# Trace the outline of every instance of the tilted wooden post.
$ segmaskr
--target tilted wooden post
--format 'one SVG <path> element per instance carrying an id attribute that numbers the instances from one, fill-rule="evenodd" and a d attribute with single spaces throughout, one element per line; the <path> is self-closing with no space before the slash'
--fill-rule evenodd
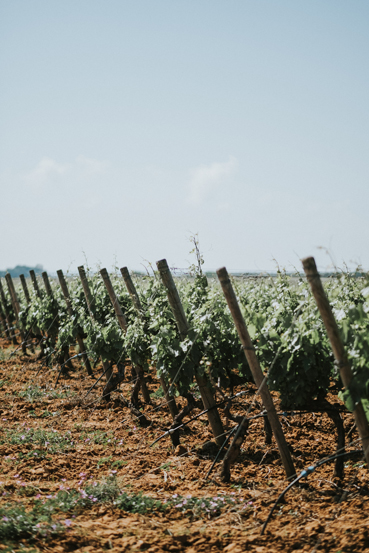
<path id="1" fill-rule="evenodd" d="M 19 276 L 23 290 L 27 304 L 28 304 L 32 301 L 31 300 L 25 277 L 24 274 L 19 275 Z"/>
<path id="2" fill-rule="evenodd" d="M 38 284 L 35 272 L 34 270 L 30 270 L 29 272 L 30 274 L 34 290 L 35 290 L 36 294 L 40 299 L 41 297 L 41 293 Z"/>
<path id="3" fill-rule="evenodd" d="M 133 304 L 135 308 L 138 313 L 142 313 L 143 311 L 141 303 L 138 294 L 127 267 L 124 267 L 120 269 L 120 270 L 126 286 L 127 290 L 129 293 L 131 297 Z"/>
<path id="4" fill-rule="evenodd" d="M 85 296 L 87 304 L 91 319 L 94 320 L 93 310 L 92 308 L 93 300 L 87 278 L 85 270 L 83 266 L 79 266 L 78 270 Z M 109 369 L 109 362 L 102 360 L 103 369 L 105 373 L 106 381 L 107 379 L 108 383 L 112 376 L 112 371 L 111 366 Z"/>
<path id="5" fill-rule="evenodd" d="M 120 326 L 124 333 L 128 332 L 127 331 L 127 322 L 125 316 L 117 298 L 107 270 L 104 267 L 100 272 L 107 290 L 117 318 Z M 150 395 L 145 382 L 143 369 L 138 365 L 132 363 L 135 371 L 137 375 L 140 379 L 140 385 L 143 397 L 146 403 L 151 403 Z"/>
<path id="6" fill-rule="evenodd" d="M 126 318 L 120 305 L 111 282 L 109 275 L 105 267 L 99 271 L 103 279 L 104 284 L 107 290 L 112 304 L 117 318 L 120 326 L 124 333 L 128 332 L 127 331 L 127 323 Z"/>
<path id="7" fill-rule="evenodd" d="M 352 371 L 340 335 L 339 330 L 330 305 L 326 295 L 313 257 L 308 257 L 302 260 L 303 267 L 319 310 L 321 316 L 324 323 L 331 346 L 340 375 L 345 388 L 349 390 L 352 377 Z M 362 441 L 364 454 L 368 466 L 369 468 L 369 426 L 361 401 L 355 407 L 353 414 Z"/>
<path id="8" fill-rule="evenodd" d="M 47 272 L 46 271 L 42 273 L 42 277 L 43 279 L 46 292 L 49 297 L 54 300 L 54 296 L 50 283 Z"/>
<path id="9" fill-rule="evenodd" d="M 166 260 L 164 259 L 157 262 L 157 266 L 163 283 L 165 287 L 170 305 L 177 324 L 178 329 L 182 340 L 187 336 L 189 329 L 189 325 L 185 315 L 183 307 L 180 300 L 178 292 Z M 205 409 L 212 409 L 207 413 L 208 419 L 216 442 L 220 447 L 224 441 L 224 432 L 223 427 L 212 392 L 210 383 L 205 374 L 202 377 L 195 369 L 195 378 L 200 390 L 203 403 Z"/>
<path id="10" fill-rule="evenodd" d="M 6 337 L 9 339 L 10 339 L 10 334 L 7 323 L 5 315 L 5 313 L 3 312 L 1 300 L 0 301 L 0 320 L 5 332 Z"/>
<path id="11" fill-rule="evenodd" d="M 51 287 L 48 275 L 46 271 L 44 271 L 43 273 L 42 271 L 42 276 L 47 295 L 55 302 L 55 298 Z M 70 358 L 69 347 L 70 346 L 66 345 L 65 346 L 61 346 L 61 348 L 64 360 L 64 364 L 70 369 L 73 369 L 73 365 L 71 360 Z M 60 317 L 56 316 L 55 320 L 59 326 L 59 318 Z"/>
<path id="12" fill-rule="evenodd" d="M 47 294 L 50 297 L 54 299 L 53 291 L 52 290 L 47 272 L 45 270 L 43 273 L 42 271 L 42 276 Z"/>
<path id="13" fill-rule="evenodd" d="M 281 458 L 287 477 L 290 478 L 295 475 L 295 469 L 282 428 L 279 421 L 271 396 L 258 360 L 243 317 L 232 285 L 225 267 L 216 270 L 225 297 L 236 327 L 244 352 L 255 382 L 267 413 L 268 418 L 279 450 Z"/>
<path id="14" fill-rule="evenodd" d="M 140 316 L 143 321 L 143 311 L 141 303 L 138 294 L 127 267 L 120 268 L 120 270 L 126 286 L 127 290 L 131 296 L 132 302 L 136 310 Z M 165 380 L 163 376 L 161 376 L 160 379 L 161 384 L 168 407 L 170 412 L 173 419 L 178 413 L 178 409 L 174 397 L 170 395 Z"/>
<path id="15" fill-rule="evenodd" d="M 74 313 L 67 284 L 62 270 L 58 270 L 57 273 L 60 285 L 66 302 L 68 315 L 72 318 L 74 317 Z M 82 336 L 78 333 L 76 337 L 80 352 L 82 355 L 83 362 L 86 368 L 87 372 L 89 376 L 93 376 L 93 372 L 91 368 L 90 362 L 88 358 Z"/>
<path id="16" fill-rule="evenodd" d="M 19 276 L 22 286 L 27 304 L 31 304 L 31 299 L 26 281 L 24 274 L 19 275 Z M 33 325 L 32 329 L 33 329 L 36 335 L 42 336 L 41 332 L 37 325 Z"/>
<path id="17" fill-rule="evenodd" d="M 6 298 L 1 279 L 0 280 L 0 297 L 3 307 L 6 321 L 8 330 L 9 338 L 10 336 L 14 345 L 18 344 L 17 343 L 17 340 L 14 334 L 14 332 L 12 332 L 13 322 L 11 319 Z"/>
<path id="18" fill-rule="evenodd" d="M 15 314 L 16 320 L 19 325 L 19 330 L 21 338 L 22 344 L 22 349 L 23 353 L 26 353 L 26 346 L 24 334 L 20 324 L 19 318 L 19 314 L 21 310 L 19 302 L 11 275 L 8 273 L 4 276 L 7 284 Z"/>
<path id="19" fill-rule="evenodd" d="M 6 281 L 10 295 L 12 302 L 15 314 L 17 321 L 19 320 L 19 314 L 21 310 L 18 298 L 15 289 L 13 281 L 11 276 L 8 272 L 5 276 Z"/>

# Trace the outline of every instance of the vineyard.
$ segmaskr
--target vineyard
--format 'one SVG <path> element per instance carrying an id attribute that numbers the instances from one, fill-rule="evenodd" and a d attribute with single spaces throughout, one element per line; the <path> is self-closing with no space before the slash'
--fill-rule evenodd
<path id="1" fill-rule="evenodd" d="M 8 273 L 0 282 L 0 385 L 1 401 L 0 548 L 7 551 L 224 551 L 228 552 L 311 551 L 355 552 L 369 550 L 368 508 L 369 412 L 369 276 L 363 273 L 337 272 L 321 281 L 312 257 L 302 261 L 305 274 L 288 275 L 279 270 L 276 277 L 231 277 L 223 267 L 214 278 L 207 278 L 202 269 L 203 261 L 195 240 L 195 264 L 178 276 L 162 259 L 148 275 L 133 275 L 124 267 L 111 273 L 80 266 L 76 277 L 57 272 L 57 278 L 37 277 L 33 271 L 14 282 Z"/>

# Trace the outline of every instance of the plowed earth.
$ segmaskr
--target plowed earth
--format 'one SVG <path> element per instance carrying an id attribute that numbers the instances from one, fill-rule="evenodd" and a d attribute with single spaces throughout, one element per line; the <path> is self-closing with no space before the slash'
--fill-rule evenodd
<path id="1" fill-rule="evenodd" d="M 233 467 L 231 482 L 226 485 L 219 480 L 219 462 L 209 479 L 204 479 L 216 453 L 206 416 L 190 424 L 180 435 L 181 445 L 174 449 L 167 436 L 151 448 L 152 442 L 167 430 L 171 423 L 170 415 L 162 397 L 152 396 L 152 405 L 143 405 L 142 410 L 151 424 L 144 429 L 120 399 L 130 397 L 132 383 L 127 379 L 108 401 L 101 401 L 102 381 L 84 398 L 101 370 L 99 366 L 94 370 L 96 377 L 87 377 L 83 367 L 73 360 L 74 370 L 60 380 L 58 389 L 53 389 L 59 369 L 47 367 L 32 354 L 25 356 L 18 352 L 8 359 L 15 347 L 1 339 L 2 357 L 0 364 L 0 418 L 1 422 L 0 443 L 1 462 L 0 507 L 15 503 L 31 510 L 35 501 L 55 495 L 59 489 L 76 490 L 89 482 L 103 482 L 113 474 L 120 488 L 130 494 L 140 493 L 163 502 L 177 496 L 199 498 L 226 497 L 226 506 L 215 514 L 204 509 L 196 515 L 177 507 L 134 514 L 108 503 L 98 502 L 75 513 L 61 513 L 58 520 L 65 523 L 65 530 L 50 536 L 19 537 L 16 543 L 3 543 L 0 548 L 10 550 L 99 552 L 109 550 L 120 552 L 146 551 L 150 552 L 173 551 L 201 552 L 224 551 L 228 553 L 293 551 L 356 552 L 369 551 L 369 533 L 368 472 L 359 453 L 345 461 L 344 480 L 333 478 L 333 462 L 321 467 L 287 493 L 284 503 L 279 504 L 264 536 L 260 532 L 273 504 L 287 484 L 275 444 L 266 445 L 262 418 L 252 420 L 240 455 Z M 326 414 L 308 413 L 280 417 L 298 471 L 336 451 L 336 430 Z M 11 437 L 38 429 L 58 433 L 71 441 L 66 449 L 52 452 L 48 445 L 43 448 L 31 444 L 11 443 Z M 233 404 L 233 414 L 243 414 L 254 398 L 256 388 L 249 383 L 246 395 Z M 358 436 L 355 429 L 346 441 L 350 443 L 348 450 L 359 449 Z M 157 392 L 159 386 L 153 370 L 147 380 L 150 392 Z M 352 414 L 343 415 L 346 435 L 353 425 Z M 257 401 L 249 414 L 254 415 L 262 410 Z M 222 416 L 225 427 L 235 425 Z M 31 397 L 34 389 L 39 391 L 38 397 Z M 334 403 L 338 399 L 331 395 L 328 399 Z"/>

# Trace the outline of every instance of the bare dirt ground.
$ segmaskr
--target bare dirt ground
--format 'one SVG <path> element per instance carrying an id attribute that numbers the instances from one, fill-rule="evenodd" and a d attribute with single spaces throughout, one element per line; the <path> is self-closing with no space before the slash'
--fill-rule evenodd
<path id="1" fill-rule="evenodd" d="M 75 360 L 75 370 L 63 378 L 55 391 L 57 369 L 46 367 L 32 355 L 24 356 L 18 352 L 8 359 L 15 346 L 1 339 L 2 359 L 0 363 L 1 422 L 0 441 L 1 465 L 0 481 L 0 549 L 8 551 L 79 551 L 83 552 L 186 551 L 191 553 L 221 551 L 236 553 L 247 551 L 262 553 L 278 551 L 369 552 L 369 503 L 368 472 L 359 453 L 346 460 L 344 480 L 333 478 L 333 463 L 327 463 L 288 492 L 284 503 L 279 504 L 264 536 L 260 532 L 271 508 L 286 484 L 275 443 L 265 445 L 262 419 L 252 420 L 241 454 L 232 469 L 232 478 L 229 484 L 222 483 L 217 476 L 219 463 L 208 480 L 205 476 L 214 459 L 215 446 L 207 444 L 213 439 L 205 416 L 189 425 L 181 435 L 181 445 L 174 450 L 168 436 L 150 448 L 151 443 L 169 428 L 170 418 L 162 397 L 152 395 L 152 404 L 142 408 L 151 425 L 145 428 L 141 427 L 120 398 L 129 398 L 132 385 L 127 380 L 108 402 L 100 401 L 102 387 L 98 386 L 81 402 L 94 381 Z M 21 533 L 14 539 L 1 530 L 9 524 L 8 510 L 22 505 L 28 513 L 36 503 L 46 505 L 61 489 L 69 493 L 95 484 L 111 482 L 133 498 L 139 493 L 159 501 L 162 506 L 172 501 L 176 504 L 163 509 L 152 507 L 143 514 L 131 512 L 111 501 L 91 500 L 89 506 L 52 514 L 60 530 L 40 533 L 43 521 L 30 532 Z M 336 431 L 326 414 L 310 413 L 281 418 L 286 438 L 291 447 L 296 468 L 300 471 L 336 450 Z M 253 399 L 256 387 L 248 385 L 248 393 L 236 403 L 233 411 L 241 415 Z M 35 442 L 37 432 L 47 436 L 60 436 L 61 443 Z M 355 430 L 349 435 L 350 449 L 359 449 L 358 436 Z M 153 370 L 148 383 L 152 394 L 159 389 Z M 353 425 L 352 414 L 343 414 L 346 434 Z M 260 413 L 261 405 L 256 404 L 250 414 Z M 338 400 L 332 396 L 328 399 L 333 402 Z"/>

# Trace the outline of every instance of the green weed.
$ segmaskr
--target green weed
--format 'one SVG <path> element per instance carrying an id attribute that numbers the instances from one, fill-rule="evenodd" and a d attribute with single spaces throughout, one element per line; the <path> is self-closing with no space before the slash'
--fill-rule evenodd
<path id="1" fill-rule="evenodd" d="M 103 465 L 111 462 L 112 458 L 112 456 L 108 456 L 110 457 L 103 457 L 98 461 L 97 466 L 99 468 Z"/>
<path id="2" fill-rule="evenodd" d="M 51 537 L 65 531 L 66 525 L 59 521 L 53 521 L 49 510 L 38 501 L 32 510 L 26 511 L 24 506 L 18 504 L 14 505 L 10 505 L 0 508 L 0 540 L 2 543 L 12 541 L 17 542 L 21 539 L 27 538 L 46 537 Z"/>
<path id="3" fill-rule="evenodd" d="M 41 429 L 25 428 L 19 428 L 16 430 L 6 430 L 5 436 L 0 437 L 0 444 L 23 445 L 28 449 L 32 448 L 32 450 L 25 454 L 24 452 L 19 454 L 19 458 L 28 458 L 33 457 L 42 458 L 49 454 L 53 454 L 63 452 L 73 447 L 73 442 L 70 434 L 69 433 L 62 435 L 55 431 L 48 431 Z"/>
<path id="4" fill-rule="evenodd" d="M 161 386 L 159 386 L 159 388 L 150 394 L 151 397 L 155 399 L 159 399 L 164 397 L 164 392 Z"/>
<path id="5" fill-rule="evenodd" d="M 115 440 L 114 435 L 110 432 L 96 431 L 91 432 L 82 432 L 79 439 L 87 443 L 101 445 L 107 445 Z"/>
<path id="6" fill-rule="evenodd" d="M 111 465 L 112 468 L 116 468 L 118 469 L 127 464 L 128 464 L 128 461 L 118 460 L 116 461 L 114 461 Z"/>
<path id="7" fill-rule="evenodd" d="M 64 399 L 71 396 L 73 394 L 68 390 L 64 390 L 60 392 L 52 389 L 42 388 L 38 386 L 29 385 L 27 388 L 19 392 L 18 395 L 27 401 L 31 402 L 38 401 L 42 399 Z"/>

